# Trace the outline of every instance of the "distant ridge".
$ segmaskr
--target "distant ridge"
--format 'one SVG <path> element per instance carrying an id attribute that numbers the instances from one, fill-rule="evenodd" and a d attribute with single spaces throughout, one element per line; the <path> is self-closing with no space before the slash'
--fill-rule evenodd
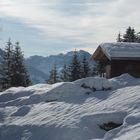
<path id="1" fill-rule="evenodd" d="M 29 72 L 33 81 L 34 84 L 38 83 L 42 82 L 41 83 L 46 80 L 47 80 L 50 73 L 50 71 L 54 65 L 55 63 L 59 72 L 60 71 L 61 71 L 63 67 L 64 64 L 70 65 L 69 64 L 71 61 L 73 57 L 74 51 L 70 51 L 65 54 L 61 53 L 57 55 L 51 55 L 46 57 L 40 56 L 35 55 L 30 57 L 26 59 L 26 65 L 28 66 Z M 91 55 L 91 54 L 83 50 L 79 50 L 78 52 L 77 50 L 77 53 L 79 60 L 82 60 L 84 56 L 89 60 L 91 65 L 93 65 L 93 61 L 90 61 Z M 34 71 L 39 71 L 37 72 Z"/>
<path id="2" fill-rule="evenodd" d="M 70 51 L 65 54 L 61 53 L 57 55 L 51 55 L 46 57 L 35 55 L 25 59 L 25 63 L 26 65 L 30 76 L 33 84 L 41 83 L 45 83 L 45 82 L 48 78 L 49 77 L 50 71 L 54 65 L 55 64 L 56 64 L 58 72 L 60 72 L 62 69 L 64 64 L 69 65 L 73 57 L 74 51 Z M 84 56 L 88 59 L 92 67 L 94 62 L 90 60 L 91 56 L 91 54 L 83 50 L 78 50 L 77 53 L 79 60 L 82 60 Z M 2 61 L 2 57 L 4 53 L 4 52 L 1 48 L 0 51 L 0 64 Z"/>

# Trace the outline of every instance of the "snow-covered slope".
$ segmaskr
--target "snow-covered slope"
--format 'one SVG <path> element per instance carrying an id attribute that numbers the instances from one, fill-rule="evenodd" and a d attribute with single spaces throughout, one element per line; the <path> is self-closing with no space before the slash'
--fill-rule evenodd
<path id="1" fill-rule="evenodd" d="M 47 80 L 51 70 L 54 66 L 55 63 L 59 72 L 60 71 L 61 71 L 64 65 L 65 64 L 69 65 L 69 64 L 71 61 L 73 57 L 74 52 L 72 51 L 70 52 L 69 52 L 65 54 L 51 55 L 47 57 L 37 56 L 32 56 L 27 59 L 26 58 L 26 63 L 29 68 L 29 72 L 33 80 L 33 83 L 41 83 L 46 80 Z M 82 50 L 78 51 L 77 52 L 77 56 L 78 54 L 79 60 L 83 61 L 82 60 L 84 55 L 87 59 L 88 59 L 92 67 L 94 62 L 92 61 L 90 61 L 91 56 L 92 55 L 87 52 Z M 34 70 L 37 71 L 39 72 L 37 73 L 36 74 L 36 79 L 34 79 Z M 42 75 L 43 72 L 44 76 L 43 77 L 39 75 Z"/>
<path id="2" fill-rule="evenodd" d="M 91 77 L 83 79 L 73 82 L 59 83 L 52 85 L 44 84 L 40 84 L 32 86 L 25 88 L 21 87 L 17 88 L 11 88 L 5 91 L 0 93 L 0 140 L 92 140 L 96 139 L 113 140 L 140 140 L 140 85 L 140 79 L 136 79 L 127 74 L 122 75 L 122 76 L 108 80 L 103 78 L 95 77 L 96 78 Z M 103 125 L 110 122 L 122 125 L 116 128 L 109 131 L 102 130 Z"/>

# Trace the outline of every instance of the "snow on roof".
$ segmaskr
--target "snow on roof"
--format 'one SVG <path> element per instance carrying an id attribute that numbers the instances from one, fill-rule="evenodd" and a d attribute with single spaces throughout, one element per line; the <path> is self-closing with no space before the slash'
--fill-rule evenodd
<path id="1" fill-rule="evenodd" d="M 140 59 L 140 43 L 130 43 L 121 42 L 117 43 L 102 43 L 100 46 L 105 54 L 106 54 L 109 59 L 114 58 L 114 59 L 117 58 L 115 59 L 120 58 L 129 58 L 136 59 Z"/>

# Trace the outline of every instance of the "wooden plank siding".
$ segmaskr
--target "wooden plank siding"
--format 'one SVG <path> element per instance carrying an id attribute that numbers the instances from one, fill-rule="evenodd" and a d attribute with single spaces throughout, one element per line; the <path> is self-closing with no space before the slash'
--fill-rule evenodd
<path id="1" fill-rule="evenodd" d="M 106 78 L 110 78 L 114 77 L 119 76 L 124 73 L 128 73 L 133 76 L 136 77 L 140 77 L 140 57 L 134 58 L 136 57 L 130 58 L 132 57 L 115 57 L 115 58 L 107 56 L 105 52 L 102 50 L 100 46 L 99 46 L 94 53 L 92 57 L 92 59 L 97 60 L 95 61 L 99 61 L 105 64 L 106 64 L 105 71 L 106 69 Z"/>
<path id="2" fill-rule="evenodd" d="M 128 73 L 133 76 L 136 77 L 140 77 L 140 61 L 136 60 L 112 60 L 111 63 L 111 71 L 110 71 L 111 73 L 109 78 L 113 77 L 118 76 L 124 73 Z"/>

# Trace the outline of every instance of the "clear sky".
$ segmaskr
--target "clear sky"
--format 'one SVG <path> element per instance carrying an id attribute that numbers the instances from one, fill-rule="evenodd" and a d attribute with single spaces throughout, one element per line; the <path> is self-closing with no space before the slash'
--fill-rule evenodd
<path id="1" fill-rule="evenodd" d="M 128 26 L 136 27 L 134 28 L 138 31 L 140 31 L 140 0 L 0 0 L 0 44 L 2 48 L 10 36 L 13 41 L 20 41 L 22 48 L 26 56 L 35 55 L 41 55 L 46 56 L 52 54 L 57 54 L 61 52 L 66 52 L 70 50 L 78 49 L 83 49 L 89 51 L 91 54 L 101 42 L 109 42 L 116 41 L 116 37 L 119 31 L 123 33 Z"/>

